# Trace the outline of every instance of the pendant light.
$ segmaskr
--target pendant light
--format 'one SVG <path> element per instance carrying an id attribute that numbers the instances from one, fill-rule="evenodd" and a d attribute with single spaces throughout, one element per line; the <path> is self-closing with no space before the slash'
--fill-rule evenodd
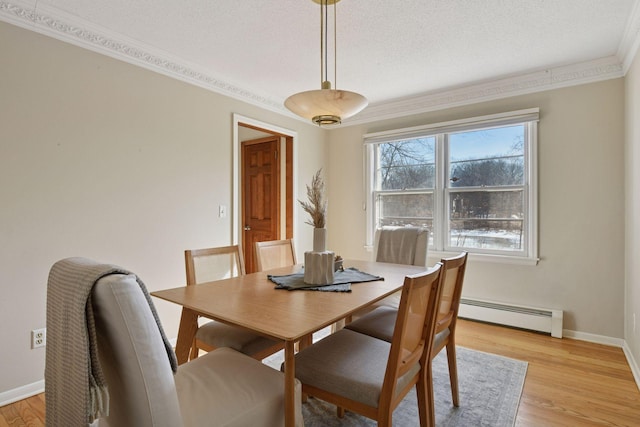
<path id="1" fill-rule="evenodd" d="M 321 89 L 305 91 L 292 95 L 285 100 L 284 106 L 299 116 L 309 119 L 318 126 L 340 124 L 342 120 L 355 115 L 366 107 L 368 102 L 365 97 L 357 93 L 343 90 L 333 89 L 328 76 L 328 49 L 327 45 L 328 37 L 328 5 L 333 5 L 334 31 L 333 37 L 334 47 L 334 66 L 333 79 L 336 86 L 337 62 L 337 54 L 336 3 L 341 0 L 311 0 L 320 5 L 320 41 Z"/>

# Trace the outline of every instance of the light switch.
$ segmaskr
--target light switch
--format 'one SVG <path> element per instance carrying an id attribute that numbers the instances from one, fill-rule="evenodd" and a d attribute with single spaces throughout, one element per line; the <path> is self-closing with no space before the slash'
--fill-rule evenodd
<path id="1" fill-rule="evenodd" d="M 226 205 L 219 205 L 219 217 L 222 218 L 226 218 L 227 214 L 227 209 Z"/>

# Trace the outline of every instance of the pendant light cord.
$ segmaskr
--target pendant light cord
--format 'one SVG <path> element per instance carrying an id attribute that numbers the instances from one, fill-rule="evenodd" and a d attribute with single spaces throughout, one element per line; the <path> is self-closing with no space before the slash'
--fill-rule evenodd
<path id="1" fill-rule="evenodd" d="M 324 0 L 324 49 L 324 80 L 326 81 L 330 80 L 328 78 L 328 0 Z"/>
<path id="2" fill-rule="evenodd" d="M 321 6 L 320 23 L 321 32 L 320 37 L 320 47 L 321 87 L 323 87 L 325 81 L 329 81 L 328 74 L 328 0 L 322 0 Z M 337 13 L 336 2 L 333 3 L 334 11 L 333 9 L 334 26 L 333 30 L 334 44 L 334 76 L 333 89 L 337 88 Z"/>
<path id="3" fill-rule="evenodd" d="M 336 0 L 333 4 L 334 8 L 334 63 L 334 82 L 333 89 L 338 89 L 337 80 L 337 10 L 336 6 L 337 2 Z"/>
<path id="4" fill-rule="evenodd" d="M 320 79 L 321 77 L 320 85 L 321 89 L 323 87 L 323 83 L 325 80 L 325 26 L 324 28 L 325 20 L 325 7 L 326 5 L 325 0 L 322 0 L 320 8 L 320 68 Z"/>

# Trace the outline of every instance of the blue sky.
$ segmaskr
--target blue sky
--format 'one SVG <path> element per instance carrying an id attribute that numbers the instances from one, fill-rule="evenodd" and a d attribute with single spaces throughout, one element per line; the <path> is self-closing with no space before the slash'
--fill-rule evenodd
<path id="1" fill-rule="evenodd" d="M 513 126 L 450 134 L 450 158 L 453 160 L 462 160 L 491 157 L 497 155 L 513 154 L 513 146 L 516 141 L 524 139 L 524 125 L 516 125 Z"/>

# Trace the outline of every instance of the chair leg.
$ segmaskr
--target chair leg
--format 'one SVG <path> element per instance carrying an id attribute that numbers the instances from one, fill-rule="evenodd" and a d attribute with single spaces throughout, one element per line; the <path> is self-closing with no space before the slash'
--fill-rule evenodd
<path id="1" fill-rule="evenodd" d="M 459 407 L 459 394 L 458 385 L 457 366 L 455 345 L 455 341 L 452 339 L 450 339 L 446 347 L 448 362 L 450 381 L 452 396 L 452 402 L 455 407 Z"/>
<path id="2" fill-rule="evenodd" d="M 346 319 L 342 319 L 338 321 L 331 325 L 331 333 L 334 333 L 344 328 L 344 327 L 346 323 Z"/>
<path id="3" fill-rule="evenodd" d="M 386 411 L 383 413 L 379 413 L 377 424 L 378 427 L 391 427 L 393 426 L 392 419 L 393 412 L 391 411 Z"/>
<path id="4" fill-rule="evenodd" d="M 422 427 L 435 427 L 435 411 L 434 394 L 431 362 L 429 359 L 427 366 L 416 385 L 420 425 Z"/>
<path id="5" fill-rule="evenodd" d="M 337 406 L 337 417 L 339 418 L 343 418 L 345 414 L 345 409 L 343 407 Z"/>
<path id="6" fill-rule="evenodd" d="M 189 359 L 190 360 L 196 359 L 199 355 L 199 349 L 196 344 L 195 340 L 194 340 L 191 347 Z"/>

